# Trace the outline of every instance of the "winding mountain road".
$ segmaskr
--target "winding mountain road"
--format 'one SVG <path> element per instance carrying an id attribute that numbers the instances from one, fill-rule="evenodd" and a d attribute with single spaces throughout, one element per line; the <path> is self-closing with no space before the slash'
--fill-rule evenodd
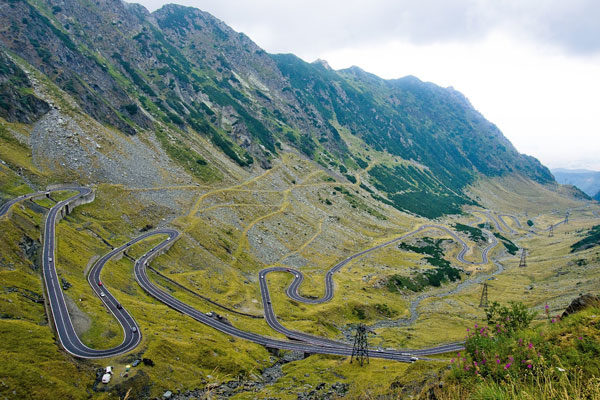
<path id="1" fill-rule="evenodd" d="M 266 278 L 269 273 L 276 272 L 289 272 L 294 278 L 286 290 L 286 294 L 292 299 L 299 302 L 313 304 L 319 304 L 327 302 L 333 298 L 334 292 L 333 275 L 350 262 L 367 254 L 403 240 L 426 230 L 441 230 L 451 236 L 456 242 L 462 246 L 461 250 L 457 256 L 458 261 L 468 264 L 477 265 L 488 264 L 488 252 L 498 244 L 497 239 L 492 235 L 488 235 L 489 244 L 482 252 L 482 262 L 467 261 L 464 257 L 469 250 L 467 243 L 452 231 L 443 226 L 435 225 L 423 225 L 415 230 L 388 241 L 355 254 L 341 261 L 328 270 L 325 276 L 325 295 L 318 299 L 308 298 L 301 296 L 298 291 L 304 279 L 304 274 L 300 271 L 292 268 L 276 267 L 265 268 L 259 272 L 259 281 L 263 306 L 266 321 L 270 327 L 292 339 L 318 342 L 325 345 L 341 345 L 348 346 L 349 344 L 315 336 L 285 328 L 278 320 L 273 310 Z M 421 351 L 402 349 L 403 353 L 409 351 L 413 354 Z M 410 309 L 414 315 L 414 310 Z"/>
<path id="2" fill-rule="evenodd" d="M 92 349 L 82 343 L 76 333 L 70 317 L 55 266 L 56 261 L 55 254 L 55 228 L 60 212 L 71 203 L 92 193 L 91 189 L 80 187 L 68 187 L 54 190 L 67 191 L 76 191 L 77 194 L 65 200 L 59 202 L 50 209 L 46 217 L 44 229 L 44 237 L 42 263 L 43 278 L 47 293 L 47 297 L 58 338 L 63 348 L 72 355 L 83 358 L 104 358 L 124 353 L 136 347 L 141 339 L 141 334 L 134 320 L 126 310 L 117 307 L 118 302 L 105 288 L 101 289 L 92 285 L 92 278 L 88 278 L 92 287 L 121 325 L 124 331 L 124 341 L 119 345 L 110 349 Z M 52 191 L 44 191 L 22 196 L 5 203 L 0 209 L 0 217 L 4 215 L 9 211 L 10 207 L 19 201 L 43 196 Z M 108 260 L 119 252 L 113 251 L 96 262 L 92 268 L 91 276 L 99 277 L 100 271 Z M 106 296 L 100 297 L 100 291 L 104 291 Z"/>
<path id="3" fill-rule="evenodd" d="M 464 257 L 469 249 L 466 243 L 452 231 L 445 227 L 436 225 L 424 225 L 413 231 L 353 255 L 341 261 L 328 270 L 325 277 L 325 295 L 319 299 L 311 299 L 303 297 L 298 293 L 298 289 L 303 280 L 303 275 L 300 271 L 284 268 L 268 268 L 259 272 L 259 280 L 266 321 L 274 329 L 296 341 L 284 341 L 245 331 L 211 317 L 177 299 L 151 282 L 147 274 L 148 263 L 155 257 L 167 250 L 180 235 L 176 230 L 165 228 L 145 233 L 112 250 L 94 263 L 88 276 L 88 281 L 92 289 L 122 326 L 125 338 L 121 344 L 110 349 L 92 349 L 83 344 L 76 333 L 69 315 L 55 267 L 55 227 L 62 212 L 77 205 L 93 193 L 91 189 L 80 187 L 67 187 L 25 195 L 9 201 L 0 207 L 0 217 L 6 214 L 12 205 L 20 201 L 46 195 L 52 191 L 76 190 L 75 195 L 54 205 L 47 214 L 44 230 L 43 263 L 43 276 L 52 315 L 60 343 L 67 352 L 81 358 L 105 358 L 125 353 L 134 349 L 141 342 L 141 331 L 133 318 L 100 282 L 100 275 L 103 268 L 109 260 L 141 241 L 157 235 L 164 235 L 168 237 L 150 250 L 134 263 L 134 276 L 139 285 L 150 295 L 168 306 L 196 320 L 224 333 L 268 347 L 310 353 L 333 354 L 346 356 L 352 354 L 352 345 L 287 329 L 279 323 L 273 311 L 266 279 L 267 274 L 273 272 L 288 272 L 294 275 L 294 279 L 286 291 L 289 297 L 300 302 L 316 304 L 327 302 L 333 298 L 333 274 L 355 259 L 428 229 L 443 230 L 463 247 L 457 257 L 460 262 L 472 264 L 484 264 L 488 262 L 487 254 L 498 243 L 494 236 L 489 235 L 489 244 L 482 252 L 482 262 L 467 261 Z M 406 362 L 410 362 L 413 355 L 430 355 L 459 350 L 463 347 L 461 343 L 449 343 L 444 345 L 421 349 L 377 350 L 369 349 L 369 356 Z"/>

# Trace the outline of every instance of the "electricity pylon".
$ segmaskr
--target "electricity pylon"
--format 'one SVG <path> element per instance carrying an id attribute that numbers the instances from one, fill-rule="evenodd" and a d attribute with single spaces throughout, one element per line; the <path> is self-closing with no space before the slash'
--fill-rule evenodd
<path id="1" fill-rule="evenodd" d="M 528 251 L 524 248 L 522 248 L 521 255 L 520 264 L 519 262 L 519 267 L 523 268 L 526 267 L 527 267 L 526 260 L 526 251 Z"/>
<path id="2" fill-rule="evenodd" d="M 367 327 L 363 324 L 357 325 L 354 344 L 350 364 L 355 356 L 361 367 L 366 359 L 367 364 L 369 361 L 368 348 L 367 331 Z"/>
<path id="3" fill-rule="evenodd" d="M 487 308 L 488 306 L 488 283 L 484 281 L 483 285 L 481 297 L 479 307 L 482 308 Z"/>

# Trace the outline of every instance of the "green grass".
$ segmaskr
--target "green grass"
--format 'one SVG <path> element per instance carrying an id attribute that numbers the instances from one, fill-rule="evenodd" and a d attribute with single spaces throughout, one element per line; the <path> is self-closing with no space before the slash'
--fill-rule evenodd
<path id="1" fill-rule="evenodd" d="M 256 272 L 268 265 L 300 265 L 307 278 L 300 289 L 303 295 L 322 296 L 324 271 L 347 256 L 410 231 L 424 221 L 382 206 L 356 185 L 337 183 L 304 158 L 286 154 L 281 165 L 255 180 L 244 174 L 247 184 L 232 183 L 232 190 L 208 194 L 193 217 L 167 219 L 186 212 L 157 206 L 138 193 L 119 186 L 99 185 L 95 202 L 79 207 L 58 225 L 58 269 L 72 286 L 66 292 L 94 322 L 84 336 L 86 342 L 99 347 L 120 342 L 120 328 L 90 292 L 84 273 L 90 259 L 109 250 L 102 237 L 115 247 L 138 235 L 140 227 L 160 225 L 163 218 L 184 234 L 167 253 L 154 260 L 153 266 L 173 280 L 230 307 L 254 314 L 262 313 Z M 65 398 L 86 398 L 93 380 L 93 368 L 111 364 L 119 372 L 136 357 L 152 358 L 156 367 L 141 366 L 150 396 L 160 396 L 166 390 L 183 391 L 242 378 L 253 380 L 270 363 L 268 351 L 259 346 L 223 335 L 172 310 L 146 295 L 132 279 L 132 262 L 125 258 L 107 264 L 101 279 L 141 326 L 144 342 L 131 354 L 100 361 L 75 361 L 61 353 L 45 320 L 45 309 L 17 292 L 0 292 L 0 312 L 8 316 L 0 321 L 0 340 L 14 347 L 1 348 L 6 358 L 15 358 L 16 371 L 0 371 L 0 375 L 10 376 L 9 389 L 1 393 L 10 398 L 14 389 L 23 397 L 48 398 L 49 387 Z M 439 246 L 419 254 L 392 245 L 350 263 L 334 277 L 336 293 L 332 302 L 314 306 L 293 302 L 282 292 L 291 280 L 289 274 L 270 274 L 269 283 L 275 310 L 285 327 L 337 339 L 350 324 L 408 317 L 408 302 L 420 294 L 399 295 L 389 292 L 380 279 L 395 274 L 435 270 L 429 263 L 418 263 L 423 256 L 435 258 L 452 257 L 458 251 L 435 239 Z M 417 392 L 428 374 L 444 370 L 445 362 L 406 364 L 377 360 L 362 368 L 349 364 L 347 357 L 314 356 L 284 366 L 285 377 L 258 392 L 241 393 L 237 398 L 294 397 L 308 384 L 340 382 L 349 384 L 347 398 L 369 398 L 392 393 L 402 398 Z M 556 309 L 573 290 L 588 290 L 597 280 L 594 248 L 575 257 L 589 262 L 569 269 L 569 274 L 555 279 L 557 270 L 565 266 L 570 244 L 582 238 L 560 226 L 556 228 L 557 239 L 534 237 L 525 239 L 527 247 L 532 249 L 527 270 L 515 268 L 518 260 L 502 260 L 508 269 L 491 284 L 490 297 L 522 298 L 524 285 L 534 284 L 536 289 L 528 292 L 528 305 L 534 307 L 556 295 Z M 425 299 L 419 308 L 421 315 L 414 326 L 379 329 L 371 339 L 372 345 L 386 347 L 415 347 L 463 339 L 464 328 L 483 315 L 477 304 L 481 288 L 475 286 L 449 297 Z M 41 279 L 19 245 L 25 235 L 38 240 L 43 217 L 17 204 L 10 218 L 0 221 L 0 286 L 26 288 L 41 295 Z M 225 315 L 237 328 L 281 338 L 262 321 L 230 315 L 150 274 L 151 279 L 174 296 L 204 312 L 213 310 Z M 269 241 L 244 246 L 237 258 L 233 255 L 243 241 L 262 236 L 279 241 L 278 259 L 266 261 L 259 252 Z M 5 198 L 30 190 L 19 177 L 2 167 L 0 174 Z M 128 253 L 135 258 L 160 239 L 138 244 Z M 14 156 L 15 164 L 28 168 L 26 147 Z M 574 220 L 569 230 L 587 230 L 591 224 Z M 31 340 L 19 343 L 9 336 L 14 331 Z M 35 365 L 37 352 L 54 363 Z M 367 208 L 381 212 L 387 219 L 374 219 Z M 115 376 L 114 384 L 130 385 L 132 381 Z M 448 291 L 448 287 L 426 289 L 432 294 Z M 46 367 L 61 369 L 58 375 L 47 374 Z M 466 223 L 467 217 L 460 216 L 448 221 Z M 261 217 L 268 216 L 253 225 L 245 234 L 244 229 Z M 546 223 L 549 216 L 541 216 L 536 222 Z M 209 188 L 197 188 L 197 197 Z M 27 336 L 30 325 L 36 337 Z M 318 199 L 332 199 L 330 206 Z"/>
<path id="2" fill-rule="evenodd" d="M 455 398 L 456 388 L 460 386 L 461 398 L 477 399 L 482 397 L 515 399 L 528 397 L 550 399 L 577 398 L 600 399 L 600 360 L 600 326 L 597 321 L 600 310 L 596 304 L 563 320 L 552 320 L 535 328 L 519 330 L 512 332 L 497 331 L 493 325 L 488 330 L 480 325 L 468 332 L 467 350 L 454 357 L 452 370 L 445 376 L 448 384 L 438 394 L 441 399 Z"/>
<path id="3" fill-rule="evenodd" d="M 357 192 L 353 193 L 348 189 L 344 187 L 339 186 L 335 186 L 334 189 L 335 192 L 331 194 L 335 194 L 337 192 L 342 193 L 343 197 L 350 205 L 354 209 L 358 209 L 366 212 L 371 215 L 380 220 L 384 220 L 388 218 L 384 214 L 369 206 L 357 196 Z M 353 183 L 357 183 L 355 179 Z"/>
<path id="4" fill-rule="evenodd" d="M 221 172 L 213 166 L 209 165 L 205 159 L 192 149 L 188 145 L 178 138 L 167 134 L 163 129 L 159 128 L 155 132 L 158 139 L 167 153 L 173 160 L 181 165 L 194 176 L 204 182 L 210 183 L 221 180 L 223 176 Z"/>

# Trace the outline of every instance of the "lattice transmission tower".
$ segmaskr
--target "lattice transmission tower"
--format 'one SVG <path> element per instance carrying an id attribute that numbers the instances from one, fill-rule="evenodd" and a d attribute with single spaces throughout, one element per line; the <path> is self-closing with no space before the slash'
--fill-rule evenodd
<path id="1" fill-rule="evenodd" d="M 365 359 L 367 363 L 369 363 L 368 346 L 368 338 L 367 336 L 368 332 L 366 326 L 363 324 L 359 324 L 356 329 L 354 344 L 350 364 L 354 358 L 359 362 L 360 366 L 363 366 Z"/>
<path id="2" fill-rule="evenodd" d="M 552 223 L 549 227 L 549 237 L 553 237 L 554 235 L 554 226 Z"/>
<path id="3" fill-rule="evenodd" d="M 522 247 L 521 256 L 520 262 L 518 266 L 522 268 L 527 267 L 526 261 L 526 257 L 527 249 L 523 248 Z"/>
<path id="4" fill-rule="evenodd" d="M 484 281 L 483 285 L 480 302 L 479 307 L 482 308 L 487 308 L 488 306 L 488 283 Z"/>

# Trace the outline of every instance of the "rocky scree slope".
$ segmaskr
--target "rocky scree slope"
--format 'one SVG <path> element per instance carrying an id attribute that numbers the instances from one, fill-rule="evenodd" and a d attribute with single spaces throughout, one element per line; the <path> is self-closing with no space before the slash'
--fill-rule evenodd
<path id="1" fill-rule="evenodd" d="M 273 158 L 292 148 L 354 183 L 360 174 L 362 186 L 375 198 L 399 209 L 431 217 L 459 211 L 462 204 L 474 204 L 462 191 L 479 176 L 518 174 L 541 183 L 555 183 L 551 173 L 534 158 L 520 154 L 493 124 L 484 119 L 460 93 L 409 77 L 396 80 L 384 80 L 354 67 L 334 72 L 324 62 L 307 63 L 292 55 L 269 55 L 242 33 L 236 32 L 209 14 L 193 8 L 169 4 L 150 14 L 143 6 L 115 0 L 64 0 L 59 2 L 24 0 L 11 0 L 0 9 L 0 64 L 10 66 L 12 58 L 43 74 L 45 78 L 77 103 L 80 112 L 105 126 L 132 137 L 150 132 L 167 154 L 197 181 L 214 181 L 241 173 L 237 169 L 270 168 Z M 2 86 L 1 116 L 30 124 L 45 111 L 43 101 L 36 100 L 24 81 Z M 208 154 L 217 148 L 233 163 L 218 162 Z M 0 73 L 0 84 L 15 75 L 3 67 Z"/>

